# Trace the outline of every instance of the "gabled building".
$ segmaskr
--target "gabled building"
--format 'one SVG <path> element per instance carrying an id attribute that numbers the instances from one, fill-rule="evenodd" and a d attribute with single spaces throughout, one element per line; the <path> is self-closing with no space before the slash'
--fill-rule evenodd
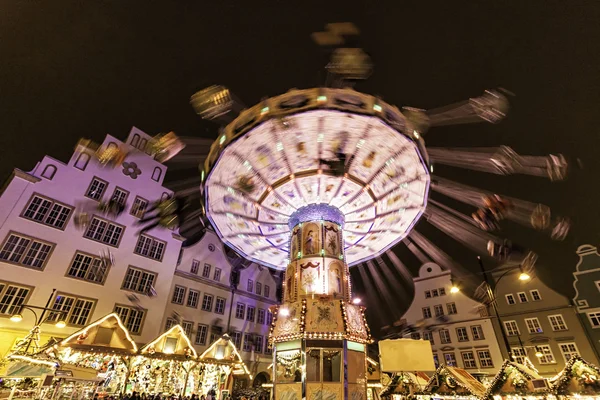
<path id="1" fill-rule="evenodd" d="M 137 342 L 144 343 L 156 336 L 162 328 L 162 320 L 150 316 L 162 314 L 169 299 L 171 284 L 181 246 L 180 236 L 171 230 L 154 229 L 140 236 L 137 224 L 149 203 L 173 193 L 162 185 L 168 168 L 143 151 L 151 137 L 134 126 L 125 143 L 108 134 L 102 144 L 109 147 L 123 148 L 128 152 L 123 164 L 116 168 L 105 168 L 78 147 L 67 164 L 46 155 L 29 173 L 16 168 L 4 187 L 0 200 L 0 357 L 10 351 L 16 340 L 25 336 L 35 323 L 34 314 L 28 310 L 21 311 L 23 320 L 18 324 L 8 320 L 24 304 L 49 307 L 66 312 L 62 316 L 68 326 L 60 330 L 54 327 L 59 314 L 46 314 L 47 323 L 42 323 L 42 345 L 49 336 L 64 337 L 104 315 L 116 312 Z M 116 200 L 124 206 L 124 212 L 114 218 L 94 212 L 100 201 Z M 74 222 L 74 215 L 84 207 L 92 212 L 91 220 L 86 228 L 78 228 Z M 102 265 L 101 256 L 111 253 L 115 263 L 107 268 Z M 131 295 L 139 296 L 139 303 L 133 304 L 130 299 Z M 152 286 L 157 296 L 146 296 Z"/>
<path id="2" fill-rule="evenodd" d="M 487 314 L 484 305 L 470 298 L 461 292 L 455 293 L 449 292 L 452 286 L 451 273 L 432 263 L 426 263 L 419 269 L 419 276 L 413 279 L 415 291 L 413 302 L 404 315 L 403 319 L 407 325 L 413 329 L 413 333 L 407 333 L 406 337 L 429 340 L 432 346 L 436 366 L 443 364 L 463 368 L 472 373 L 488 375 L 495 375 L 503 360 L 491 319 Z"/>
<path id="3" fill-rule="evenodd" d="M 575 308 L 571 304 L 569 299 L 548 287 L 538 277 L 534 276 L 527 280 L 519 280 L 520 270 L 512 269 L 498 269 L 494 275 L 496 281 L 495 294 L 499 314 L 513 354 L 513 360 L 523 365 L 527 356 L 542 377 L 550 377 L 557 374 L 573 356 L 581 356 L 597 365 L 598 360 Z"/>
<path id="4" fill-rule="evenodd" d="M 577 311 L 591 341 L 596 351 L 596 355 L 600 354 L 600 255 L 596 247 L 589 245 L 581 245 L 577 250 L 577 254 L 580 258 L 575 270 L 573 286 L 575 290 L 575 295 L 573 299 Z"/>

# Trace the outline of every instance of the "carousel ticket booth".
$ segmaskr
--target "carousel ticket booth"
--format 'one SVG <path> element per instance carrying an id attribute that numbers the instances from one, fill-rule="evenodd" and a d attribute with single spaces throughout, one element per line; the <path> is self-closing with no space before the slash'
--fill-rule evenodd
<path id="1" fill-rule="evenodd" d="M 344 260 L 342 240 L 343 214 L 333 207 L 321 204 L 308 206 L 298 210 L 290 219 L 291 236 L 290 251 L 290 261 L 285 274 L 283 305 L 273 308 L 275 317 L 270 338 L 274 347 L 274 392 L 276 400 L 327 399 L 366 399 L 367 384 L 366 375 L 367 368 L 366 345 L 372 341 L 364 316 L 364 308 L 351 302 L 351 290 L 348 267 Z"/>

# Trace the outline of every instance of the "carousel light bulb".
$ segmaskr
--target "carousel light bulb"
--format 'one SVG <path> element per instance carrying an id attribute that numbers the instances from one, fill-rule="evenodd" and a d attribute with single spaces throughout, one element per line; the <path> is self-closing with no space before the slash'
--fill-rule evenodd
<path id="1" fill-rule="evenodd" d="M 66 322 L 65 321 L 61 319 L 62 320 L 57 321 L 55 325 L 55 327 L 56 327 L 60 329 L 64 328 L 66 326 Z"/>
<path id="2" fill-rule="evenodd" d="M 526 281 L 530 279 L 531 277 L 527 273 L 523 272 L 519 275 L 519 280 L 524 281 Z"/>
<path id="3" fill-rule="evenodd" d="M 280 315 L 285 317 L 290 315 L 289 309 L 285 308 L 281 308 L 279 311 L 279 313 Z"/>
<path id="4" fill-rule="evenodd" d="M 359 298 L 354 298 L 352 301 L 353 304 L 357 305 L 361 303 L 361 299 Z"/>
<path id="5" fill-rule="evenodd" d="M 21 314 L 15 314 L 11 316 L 10 319 L 13 322 L 21 322 L 23 318 Z"/>

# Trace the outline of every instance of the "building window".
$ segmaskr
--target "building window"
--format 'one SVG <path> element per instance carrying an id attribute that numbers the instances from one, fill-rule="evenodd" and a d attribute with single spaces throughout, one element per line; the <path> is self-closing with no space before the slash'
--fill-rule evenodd
<path id="1" fill-rule="evenodd" d="M 566 324 L 561 314 L 556 314 L 558 315 L 552 315 L 548 316 L 548 318 L 552 327 L 553 331 L 563 331 L 568 329 Z"/>
<path id="2" fill-rule="evenodd" d="M 466 327 L 459 327 L 455 329 L 457 330 L 456 331 L 459 343 L 460 342 L 464 342 L 469 341 L 468 333 Z"/>
<path id="3" fill-rule="evenodd" d="M 265 336 L 265 340 L 264 353 L 266 355 L 271 355 L 272 353 L 272 346 L 269 342 L 268 335 L 266 338 Z"/>
<path id="4" fill-rule="evenodd" d="M 197 275 L 199 270 L 199 264 L 200 262 L 196 260 L 193 260 L 192 263 L 190 271 L 193 274 Z"/>
<path id="5" fill-rule="evenodd" d="M 206 263 L 205 262 L 203 269 L 202 277 L 207 278 L 209 278 L 210 277 L 211 265 Z"/>
<path id="6" fill-rule="evenodd" d="M 241 303 L 238 302 L 236 305 L 236 310 L 235 317 L 238 319 L 244 319 L 245 313 L 245 304 Z"/>
<path id="7" fill-rule="evenodd" d="M 133 253 L 156 260 L 161 261 L 166 247 L 166 243 L 152 237 L 145 235 L 140 235 L 137 243 Z"/>
<path id="8" fill-rule="evenodd" d="M 534 290 L 530 290 L 530 293 L 533 301 L 539 301 L 541 300 L 541 296 L 538 290 L 536 289 Z"/>
<path id="9" fill-rule="evenodd" d="M 438 297 L 439 293 L 438 295 L 438 291 L 437 289 L 433 289 L 432 292 L 432 296 L 434 297 Z"/>
<path id="10" fill-rule="evenodd" d="M 107 182 L 96 177 L 94 177 L 91 182 L 86 192 L 85 196 L 94 200 L 99 201 L 102 197 L 108 185 Z"/>
<path id="11" fill-rule="evenodd" d="M 457 311 L 455 303 L 447 303 L 447 309 L 448 315 L 458 314 L 457 313 Z"/>
<path id="12" fill-rule="evenodd" d="M 115 305 L 114 311 L 119 317 L 130 333 L 137 335 L 141 333 L 143 321 L 145 316 L 146 310 L 133 307 L 129 306 L 119 305 Z"/>
<path id="13" fill-rule="evenodd" d="M 252 350 L 252 338 L 253 340 L 252 334 L 244 334 L 243 351 L 244 351 L 248 352 Z"/>
<path id="14" fill-rule="evenodd" d="M 43 270 L 55 245 L 45 242 L 40 241 L 31 237 L 14 233 L 10 233 L 8 237 L 5 241 L 0 252 L 0 260 L 28 267 L 32 267 L 39 270 Z"/>
<path id="15" fill-rule="evenodd" d="M 85 153 L 80 153 L 76 161 L 74 166 L 78 169 L 83 170 L 85 170 L 88 164 L 91 156 Z"/>
<path id="16" fill-rule="evenodd" d="M 423 317 L 424 319 L 431 318 L 432 316 L 430 307 L 423 307 L 422 309 Z"/>
<path id="17" fill-rule="evenodd" d="M 167 331 L 171 329 L 172 327 L 176 325 L 176 321 L 175 320 L 171 318 L 167 318 L 165 329 L 165 331 Z"/>
<path id="18" fill-rule="evenodd" d="M 445 288 L 439 288 L 439 292 L 440 296 L 442 296 L 446 295 Z"/>
<path id="19" fill-rule="evenodd" d="M 129 192 L 122 189 L 118 187 L 116 187 L 111 198 L 112 201 L 119 204 L 124 207 L 125 207 L 127 198 L 129 194 Z"/>
<path id="20" fill-rule="evenodd" d="M 559 343 L 559 347 L 562 354 L 565 360 L 565 362 L 568 362 L 572 357 L 579 356 L 579 352 L 575 343 Z"/>
<path id="21" fill-rule="evenodd" d="M 59 229 L 63 229 L 66 225 L 69 218 L 72 212 L 73 208 L 50 199 L 44 198 L 38 195 L 33 195 L 22 215 L 25 218 L 49 226 Z"/>
<path id="22" fill-rule="evenodd" d="M 260 308 L 258 309 L 257 320 L 257 324 L 264 324 L 265 322 L 265 310 Z"/>
<path id="23" fill-rule="evenodd" d="M 415 332 L 411 333 L 411 339 L 416 340 L 422 339 L 421 338 L 421 336 L 419 332 Z"/>
<path id="24" fill-rule="evenodd" d="M 435 367 L 438 368 L 439 366 L 439 358 L 437 353 L 433 353 L 433 358 Z"/>
<path id="25" fill-rule="evenodd" d="M 440 329 L 439 333 L 440 335 L 440 339 L 442 344 L 446 344 L 451 343 L 451 340 L 449 332 L 447 329 Z"/>
<path id="26" fill-rule="evenodd" d="M 539 321 L 538 318 L 526 318 L 525 320 L 527 328 L 529 333 L 543 333 L 543 331 Z"/>
<path id="27" fill-rule="evenodd" d="M 67 272 L 67 276 L 88 281 L 90 282 L 103 284 L 108 273 L 109 265 L 100 258 L 80 252 L 76 252 L 70 267 Z"/>
<path id="28" fill-rule="evenodd" d="M 242 332 L 234 331 L 231 336 L 231 338 L 237 350 L 238 348 L 238 351 L 241 347 Z"/>
<path id="29" fill-rule="evenodd" d="M 179 286 L 175 286 L 172 299 L 172 303 L 182 305 L 184 300 L 186 289 L 185 287 Z"/>
<path id="30" fill-rule="evenodd" d="M 507 303 L 510 305 L 512 305 L 516 304 L 516 301 L 513 294 L 509 294 L 505 295 Z"/>
<path id="31" fill-rule="evenodd" d="M 434 342 L 433 333 L 428 331 L 424 331 L 426 332 L 423 332 L 423 339 L 426 340 L 428 340 L 432 345 L 436 344 Z"/>
<path id="32" fill-rule="evenodd" d="M 203 324 L 198 324 L 197 327 L 197 331 L 195 340 L 195 344 L 202 345 L 206 345 L 206 342 L 208 330 L 208 326 Z"/>
<path id="33" fill-rule="evenodd" d="M 477 326 L 471 326 L 471 331 L 473 339 L 474 340 L 483 340 L 485 339 L 482 328 L 480 325 L 475 325 Z"/>
<path id="34" fill-rule="evenodd" d="M 252 293 L 253 291 L 253 281 L 249 279 L 247 283 L 247 292 Z"/>
<path id="35" fill-rule="evenodd" d="M 147 208 L 149 202 L 145 199 L 141 197 L 137 196 L 136 196 L 130 211 L 131 215 L 132 215 L 137 218 L 142 218 L 144 215 Z"/>
<path id="36" fill-rule="evenodd" d="M 594 312 L 592 313 L 588 313 L 587 315 L 593 328 L 597 328 L 600 327 L 600 312 Z"/>
<path id="37" fill-rule="evenodd" d="M 224 314 L 225 306 L 226 301 L 225 298 L 218 297 L 216 298 L 215 307 L 215 313 L 220 314 Z"/>
<path id="38" fill-rule="evenodd" d="M 431 291 L 427 290 L 429 291 L 425 291 L 425 298 L 431 298 Z"/>
<path id="39" fill-rule="evenodd" d="M 255 353 L 262 353 L 263 349 L 263 336 L 261 335 L 254 335 L 254 349 Z"/>
<path id="40" fill-rule="evenodd" d="M 461 354 L 463 363 L 465 369 L 472 369 L 477 368 L 477 363 L 476 363 L 474 354 L 471 350 L 466 352 L 462 352 Z"/>
<path id="41" fill-rule="evenodd" d="M 255 310 L 256 310 L 254 306 L 248 306 L 246 312 L 246 321 L 254 322 L 255 314 Z"/>
<path id="42" fill-rule="evenodd" d="M 264 290 L 264 296 L 268 298 L 270 295 L 270 287 L 267 285 L 265 285 Z"/>
<path id="43" fill-rule="evenodd" d="M 456 367 L 456 360 L 455 353 L 453 352 L 451 353 L 443 353 L 446 365 L 454 367 Z"/>
<path id="44" fill-rule="evenodd" d="M 257 295 L 261 295 L 262 293 L 262 284 L 260 282 L 256 282 L 255 288 L 255 292 Z"/>
<path id="45" fill-rule="evenodd" d="M 162 171 L 160 167 L 155 167 L 151 177 L 153 181 L 159 182 L 162 175 Z"/>
<path id="46" fill-rule="evenodd" d="M 133 147 L 137 147 L 138 144 L 140 139 L 140 135 L 136 133 L 132 137 L 132 139 L 130 143 Z"/>
<path id="47" fill-rule="evenodd" d="M 220 281 L 221 273 L 221 269 L 219 268 L 215 268 L 214 274 L 214 278 L 212 278 L 216 281 Z"/>
<path id="48" fill-rule="evenodd" d="M 63 313 L 50 312 L 48 319 L 48 321 L 53 321 L 64 320 L 68 325 L 75 326 L 84 326 L 88 324 L 91 314 L 96 302 L 95 300 L 86 299 L 68 295 L 58 294 L 55 298 L 52 306 L 51 307 L 53 310 L 62 311 Z"/>
<path id="49" fill-rule="evenodd" d="M 520 364 L 524 364 L 527 357 L 527 353 L 525 349 L 520 347 L 513 347 L 512 349 L 511 347 L 511 352 L 515 361 L 516 362 Z"/>
<path id="50" fill-rule="evenodd" d="M 267 325 L 272 325 L 273 315 L 273 313 L 269 310 L 267 310 Z"/>
<path id="51" fill-rule="evenodd" d="M 56 166 L 52 165 L 53 164 L 48 164 L 44 169 L 41 176 L 47 179 L 52 180 L 57 170 Z"/>
<path id="52" fill-rule="evenodd" d="M 144 294 L 148 294 L 150 292 L 153 285 L 156 279 L 156 274 L 151 272 L 130 266 L 127 271 L 122 287 L 122 289 L 133 291 Z"/>
<path id="53" fill-rule="evenodd" d="M 201 309 L 204 311 L 212 311 L 213 295 L 206 294 L 203 296 L 203 300 Z"/>
<path id="54" fill-rule="evenodd" d="M 506 332 L 508 336 L 516 336 L 520 334 L 517 323 L 513 320 L 514 321 L 505 321 L 504 323 Z"/>
<path id="55" fill-rule="evenodd" d="M 489 350 L 481 350 L 477 351 L 479 362 L 481 368 L 493 368 L 493 363 L 490 352 Z"/>
<path id="56" fill-rule="evenodd" d="M 536 346 L 536 350 L 537 350 L 543 354 L 543 356 L 538 358 L 540 364 L 552 364 L 556 362 L 551 349 L 550 345 L 544 344 L 545 345 L 540 345 Z"/>
<path id="57" fill-rule="evenodd" d="M 199 291 L 194 290 L 190 289 L 188 292 L 187 304 L 185 304 L 189 307 L 196 308 L 198 307 L 199 295 L 200 295 Z"/>
<path id="58" fill-rule="evenodd" d="M 527 303 L 528 301 L 528 299 L 525 292 L 519 292 L 517 294 L 519 298 L 519 302 L 522 303 Z"/>
<path id="59" fill-rule="evenodd" d="M 436 317 L 440 317 L 444 315 L 444 310 L 442 305 L 434 305 L 434 312 Z"/>
<path id="60" fill-rule="evenodd" d="M 193 337 L 192 336 L 193 331 L 193 327 L 194 323 L 189 321 L 183 321 L 181 325 L 184 331 L 185 335 L 189 338 Z"/>
<path id="61" fill-rule="evenodd" d="M 23 305 L 25 301 L 28 297 L 32 289 L 28 287 L 14 285 L 4 282 L 0 282 L 0 314 L 8 315 L 12 315 L 19 311 L 20 306 Z"/>
<path id="62" fill-rule="evenodd" d="M 118 247 L 121 238 L 124 231 L 124 227 L 107 221 L 94 216 L 87 230 L 84 235 L 86 238 L 104 243 L 113 247 Z"/>

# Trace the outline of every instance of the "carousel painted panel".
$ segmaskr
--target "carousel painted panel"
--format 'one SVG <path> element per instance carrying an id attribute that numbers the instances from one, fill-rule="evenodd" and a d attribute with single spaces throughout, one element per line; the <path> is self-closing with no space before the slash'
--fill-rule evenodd
<path id="1" fill-rule="evenodd" d="M 325 222 L 323 228 L 324 246 L 324 250 L 325 255 L 338 258 L 342 255 L 343 246 L 342 239 L 342 231 L 339 225 L 334 223 L 329 222 Z"/>
<path id="2" fill-rule="evenodd" d="M 261 204 L 261 206 L 277 213 L 283 214 L 288 216 L 293 213 L 295 209 L 285 197 L 276 192 L 277 191 L 272 190 L 264 199 Z"/>
<path id="3" fill-rule="evenodd" d="M 299 270 L 300 274 L 299 295 L 310 295 L 323 293 L 324 286 L 323 265 L 323 258 L 316 258 L 318 257 L 310 258 L 304 257 L 298 262 L 300 267 Z"/>
<path id="4" fill-rule="evenodd" d="M 300 333 L 300 318 L 302 307 L 300 302 L 295 302 L 288 305 L 287 307 L 289 311 L 288 315 L 285 316 L 280 314 L 277 317 L 277 319 L 273 333 L 274 337 L 276 338 L 280 336 L 290 335 Z"/>
<path id="5" fill-rule="evenodd" d="M 294 227 L 290 236 L 290 246 L 289 244 L 290 252 L 290 260 L 294 260 L 301 257 L 300 248 L 301 250 L 301 228 L 297 226 Z"/>
<path id="6" fill-rule="evenodd" d="M 347 320 L 347 333 L 355 335 L 362 337 L 367 339 L 366 322 L 363 316 L 360 306 L 355 305 L 351 304 L 345 304 L 345 309 Z"/>
<path id="7" fill-rule="evenodd" d="M 357 194 L 361 191 L 363 187 L 355 182 L 354 182 L 349 179 L 344 179 L 343 183 L 338 192 L 333 198 L 330 203 L 332 205 L 339 208 L 341 207 L 350 200 Z"/>
<path id="8" fill-rule="evenodd" d="M 321 255 L 322 243 L 322 227 L 321 223 L 309 222 L 302 225 L 302 257 L 317 256 Z"/>
<path id="9" fill-rule="evenodd" d="M 348 400 L 366 400 L 366 386 L 363 384 L 348 384 Z"/>
<path id="10" fill-rule="evenodd" d="M 327 294 L 331 295 L 335 297 L 343 297 L 345 293 L 345 279 L 344 281 L 345 272 L 344 274 L 345 268 L 343 262 L 337 260 L 333 261 L 330 261 L 327 268 Z"/>
<path id="11" fill-rule="evenodd" d="M 274 189 L 281 198 L 286 202 L 292 205 L 296 208 L 299 208 L 306 205 L 306 202 L 301 194 L 298 190 L 295 180 L 289 180 L 289 181 L 278 187 Z"/>
<path id="12" fill-rule="evenodd" d="M 277 384 L 275 388 L 275 396 L 276 400 L 302 400 L 302 390 L 301 383 L 292 383 L 288 384 Z"/>
<path id="13" fill-rule="evenodd" d="M 320 198 L 323 203 L 330 203 L 334 197 L 343 181 L 337 177 L 335 177 L 328 175 L 322 175 L 321 180 L 321 184 L 319 194 Z"/>
<path id="14" fill-rule="evenodd" d="M 271 132 L 274 123 L 270 122 L 256 127 L 251 133 L 244 136 L 242 140 L 244 148 L 253 149 L 251 153 L 243 155 L 257 172 L 268 181 L 273 182 L 277 181 L 290 173 L 285 162 L 284 154 L 281 151 L 281 147 L 276 140 L 276 135 Z"/>
<path id="15" fill-rule="evenodd" d="M 256 218 L 256 207 L 254 202 L 234 190 L 229 190 L 222 186 L 213 185 L 208 187 L 208 198 L 211 214 L 219 213 L 223 214 L 230 213 L 246 217 L 247 218 Z"/>
<path id="16" fill-rule="evenodd" d="M 344 332 L 343 318 L 342 316 L 340 302 L 335 300 L 319 299 L 308 299 L 307 304 L 305 320 L 305 332 Z"/>
<path id="17" fill-rule="evenodd" d="M 297 294 L 296 290 L 297 290 L 296 286 L 297 278 L 297 262 L 293 262 L 288 265 L 285 273 L 286 297 L 287 301 L 295 301 Z"/>
<path id="18" fill-rule="evenodd" d="M 319 196 L 320 184 L 320 175 L 314 175 L 296 179 L 296 183 L 300 189 L 301 194 L 305 200 L 306 203 L 309 204 L 318 203 L 320 200 Z"/>

